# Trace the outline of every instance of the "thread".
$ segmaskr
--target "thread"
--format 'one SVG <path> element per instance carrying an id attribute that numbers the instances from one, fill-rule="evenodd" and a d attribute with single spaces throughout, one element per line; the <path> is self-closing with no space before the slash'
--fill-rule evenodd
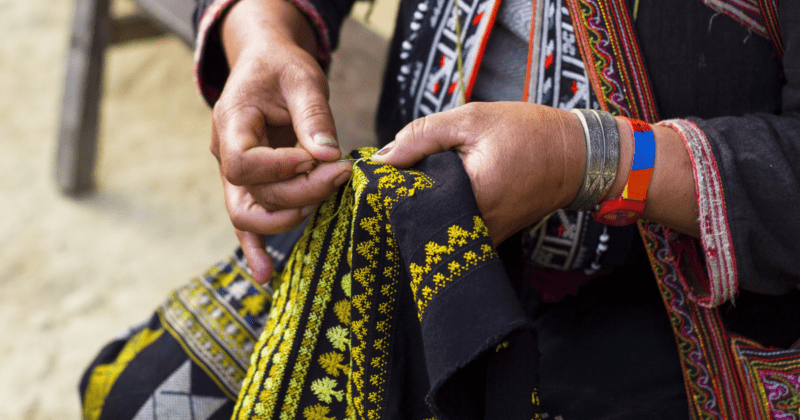
<path id="1" fill-rule="evenodd" d="M 463 105 L 466 103 L 464 85 L 463 61 L 462 57 L 461 28 L 459 16 L 459 0 L 454 0 L 454 15 L 456 30 L 456 52 L 457 68 L 459 76 L 459 81 L 458 85 L 459 91 L 459 105 Z"/>
<path id="2" fill-rule="evenodd" d="M 352 172 L 350 177 L 342 190 L 341 199 L 338 207 L 334 213 L 329 217 L 321 222 L 315 222 L 313 227 L 309 226 L 300 238 L 298 242 L 305 240 L 317 230 L 327 225 L 336 218 L 344 206 L 348 190 L 352 189 L 353 177 Z M 362 157 L 353 162 L 353 166 L 367 159 L 367 157 Z"/>

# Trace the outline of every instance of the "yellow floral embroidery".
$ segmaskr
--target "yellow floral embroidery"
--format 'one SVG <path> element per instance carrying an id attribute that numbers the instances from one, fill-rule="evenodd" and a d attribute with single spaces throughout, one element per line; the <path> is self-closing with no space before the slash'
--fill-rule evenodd
<path id="1" fill-rule="evenodd" d="M 322 401 L 326 403 L 332 403 L 332 397 L 336 398 L 338 401 L 342 401 L 344 395 L 343 391 L 333 389 L 338 385 L 336 380 L 327 377 L 312 381 L 311 389 L 314 394 Z"/>
<path id="2" fill-rule="evenodd" d="M 338 302 L 334 305 L 334 312 L 337 317 L 342 324 L 346 325 L 346 326 L 350 324 L 350 315 L 351 305 L 349 301 L 345 299 Z"/>
<path id="3" fill-rule="evenodd" d="M 267 294 L 262 294 L 260 295 L 253 295 L 245 297 L 242 301 L 243 311 L 247 314 L 253 315 L 258 313 L 263 307 L 267 298 Z"/>
<path id="4" fill-rule="evenodd" d="M 306 420 L 336 420 L 333 418 L 327 416 L 330 410 L 329 408 L 320 404 L 308 407 L 303 410 L 303 415 Z"/>
<path id="5" fill-rule="evenodd" d="M 289 259 L 275 294 L 271 312 L 264 333 L 253 355 L 247 377 L 234 412 L 234 418 L 268 418 L 293 419 L 301 414 L 308 420 L 328 420 L 343 408 L 347 418 L 377 419 L 383 407 L 391 328 L 401 270 L 399 250 L 388 219 L 389 212 L 404 197 L 415 196 L 434 185 L 430 177 L 415 171 L 404 171 L 367 161 L 354 166 L 351 183 L 336 197 L 323 203 Z M 306 407 L 298 407 L 306 389 L 320 402 Z M 306 378 L 312 369 L 329 374 L 309 382 Z M 323 331 L 327 341 L 321 341 L 323 321 L 330 326 L 331 320 L 339 322 Z M 371 190 L 367 190 L 368 180 L 365 170 L 370 171 L 378 182 L 370 181 Z M 347 262 L 350 272 L 342 276 L 339 264 Z M 367 238 L 354 245 L 352 239 L 355 233 Z M 320 350 L 319 346 L 328 343 L 334 351 Z M 337 378 L 347 377 L 343 390 Z M 360 222 L 355 227 L 351 223 L 357 214 Z M 357 256 L 359 266 L 354 268 L 353 261 Z M 362 157 L 375 151 L 362 151 Z M 335 286 L 341 284 L 341 292 Z"/>
<path id="6" fill-rule="evenodd" d="M 318 230 L 309 235 L 304 235 L 298 243 L 283 273 L 280 289 L 276 292 L 268 321 L 256 350 L 253 354 L 247 375 L 248 381 L 242 386 L 233 417 L 249 417 L 255 414 L 260 417 L 272 417 L 275 409 L 279 384 L 283 382 L 283 372 L 288 359 L 288 354 L 297 331 L 300 315 L 308 293 L 307 281 L 311 276 L 322 247 L 322 237 L 324 232 Z M 333 214 L 335 202 L 329 199 L 319 209 L 315 219 L 323 220 Z M 262 414 L 252 412 L 257 401 L 262 407 Z M 268 379 L 263 381 L 263 373 L 268 371 Z M 263 382 L 264 391 L 258 391 Z M 253 400 L 257 394 L 258 401 Z"/>
<path id="7" fill-rule="evenodd" d="M 348 333 L 347 329 L 340 326 L 334 326 L 327 330 L 326 336 L 329 340 L 334 348 L 341 351 L 345 351 L 349 344 L 349 340 Z"/>
<path id="8" fill-rule="evenodd" d="M 340 371 L 346 374 L 349 370 L 349 366 L 342 364 L 344 360 L 344 356 L 342 354 L 335 352 L 330 352 L 321 355 L 319 359 L 320 364 L 327 373 L 335 377 L 338 377 Z"/>

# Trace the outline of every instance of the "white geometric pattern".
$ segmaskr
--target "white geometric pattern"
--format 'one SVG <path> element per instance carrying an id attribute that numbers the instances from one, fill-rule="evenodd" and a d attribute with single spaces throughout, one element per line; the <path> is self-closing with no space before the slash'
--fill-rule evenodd
<path id="1" fill-rule="evenodd" d="M 133 420 L 207 420 L 223 405 L 229 400 L 225 398 L 192 395 L 191 390 L 191 362 L 187 360 L 155 390 L 153 394 L 139 410 Z"/>

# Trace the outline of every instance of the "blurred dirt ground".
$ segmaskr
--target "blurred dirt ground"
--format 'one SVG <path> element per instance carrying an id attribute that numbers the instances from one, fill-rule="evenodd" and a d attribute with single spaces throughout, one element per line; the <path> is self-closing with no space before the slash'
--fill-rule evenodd
<path id="1" fill-rule="evenodd" d="M 237 243 L 224 208 L 216 163 L 208 151 L 211 114 L 192 86 L 192 54 L 178 39 L 167 37 L 115 46 L 108 51 L 101 120 L 96 193 L 77 200 L 61 196 L 55 188 L 53 167 L 73 1 L 0 0 L 0 185 L 0 416 L 0 420 L 80 418 L 77 386 L 81 372 L 106 341 L 130 325 L 147 317 L 168 292 L 231 253 Z M 332 103 L 343 148 L 372 144 L 372 110 L 377 98 L 385 41 L 358 25 L 350 25 L 332 69 Z M 382 34 L 390 33 L 394 1 L 381 0 L 370 22 Z"/>

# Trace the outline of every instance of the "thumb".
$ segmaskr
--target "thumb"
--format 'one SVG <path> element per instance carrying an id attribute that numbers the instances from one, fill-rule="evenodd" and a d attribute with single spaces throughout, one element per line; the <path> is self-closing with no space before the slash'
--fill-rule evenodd
<path id="1" fill-rule="evenodd" d="M 381 149 L 371 157 L 373 161 L 403 168 L 412 166 L 427 156 L 456 148 L 464 144 L 457 125 L 453 123 L 450 113 L 446 112 L 423 117 L 413 121 L 403 128 L 396 136 L 394 140 Z"/>
<path id="2" fill-rule="evenodd" d="M 316 159 L 322 161 L 332 161 L 338 159 L 341 155 L 339 148 L 333 116 L 328 103 L 328 86 L 324 78 L 318 83 L 308 79 L 287 98 L 287 106 L 300 145 Z"/>

